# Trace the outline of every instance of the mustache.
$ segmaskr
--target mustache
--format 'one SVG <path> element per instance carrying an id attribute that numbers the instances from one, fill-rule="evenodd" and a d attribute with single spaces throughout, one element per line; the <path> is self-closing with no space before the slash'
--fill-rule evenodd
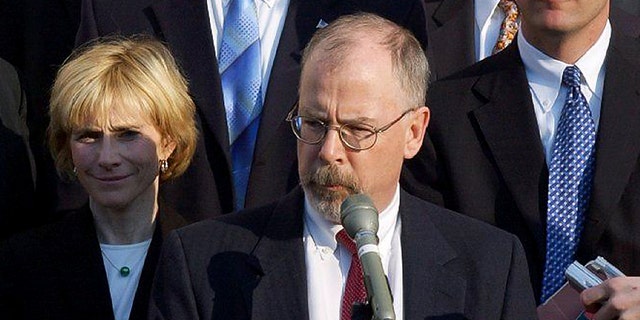
<path id="1" fill-rule="evenodd" d="M 361 189 L 356 177 L 350 174 L 341 172 L 335 165 L 331 165 L 318 168 L 313 172 L 308 173 L 301 177 L 302 184 L 306 186 L 317 185 L 323 186 L 326 185 L 339 185 L 346 188 L 352 193 L 360 193 Z"/>

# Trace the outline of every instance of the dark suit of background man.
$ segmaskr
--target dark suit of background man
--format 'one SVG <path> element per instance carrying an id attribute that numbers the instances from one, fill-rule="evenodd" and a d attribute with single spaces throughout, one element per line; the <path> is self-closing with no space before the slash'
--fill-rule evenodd
<path id="1" fill-rule="evenodd" d="M 640 16 L 640 2 L 639 2 L 635 0 L 613 0 L 612 3 L 637 16 Z"/>
<path id="2" fill-rule="evenodd" d="M 498 5 L 500 0 L 424 0 L 428 42 L 427 54 L 432 72 L 432 81 L 447 76 L 491 55 L 493 47 L 497 40 L 501 25 L 506 13 Z"/>
<path id="3" fill-rule="evenodd" d="M 443 78 L 489 56 L 491 43 L 496 41 L 496 36 L 504 15 L 498 5 L 499 0 L 424 0 L 427 25 L 428 47 L 427 53 L 432 71 L 432 80 Z M 629 10 L 625 11 L 619 8 L 624 0 L 613 1 L 611 9 L 611 20 L 614 27 L 633 37 L 640 37 L 640 20 L 637 16 L 640 12 L 636 10 Z M 627 9 L 631 4 L 626 4 Z"/>
<path id="4" fill-rule="evenodd" d="M 379 213 L 380 256 L 394 297 L 394 309 L 398 319 L 535 319 L 535 309 L 523 250 L 516 237 L 494 227 L 415 198 L 402 190 L 398 182 L 403 160 L 414 156 L 420 150 L 430 111 L 424 106 L 428 72 L 425 54 L 411 33 L 372 13 L 341 17 L 314 36 L 304 53 L 298 104 L 287 117 L 298 140 L 297 148 L 298 166 L 302 186 L 272 204 L 193 224 L 173 233 L 167 241 L 152 288 L 151 319 L 351 319 L 349 315 L 341 314 L 341 301 L 353 259 L 336 237 L 344 231 L 340 223 L 340 205 L 347 196 L 354 193 L 368 194 Z"/>
<path id="5" fill-rule="evenodd" d="M 50 88 L 57 70 L 65 58 L 71 53 L 80 19 L 80 0 L 1 0 L 0 5 L 0 56 L 11 63 L 19 72 L 25 92 L 27 104 L 27 122 L 29 129 L 31 147 L 37 167 L 36 198 L 32 199 L 39 214 L 36 218 L 30 213 L 33 223 L 42 224 L 60 217 L 54 214 L 57 208 L 68 208 L 77 202 L 66 198 L 61 200 L 71 200 L 71 203 L 59 203 L 57 194 L 58 178 L 45 142 L 45 133 L 49 122 L 48 109 Z M 61 183 L 62 188 L 68 186 Z"/>
<path id="6" fill-rule="evenodd" d="M 37 219 L 33 219 L 34 201 L 35 164 L 29 146 L 29 134 L 26 121 L 26 99 L 16 70 L 6 61 L 0 58 L 0 241 L 16 232 L 26 228 Z"/>
<path id="7" fill-rule="evenodd" d="M 612 262 L 628 275 L 640 275 L 640 220 L 640 107 L 640 44 L 637 38 L 628 37 L 608 25 L 609 0 L 552 3 L 529 0 L 519 0 L 522 22 L 517 41 L 502 52 L 434 84 L 427 102 L 433 113 L 423 153 L 407 164 L 413 177 L 423 182 L 423 188 L 409 190 L 436 202 L 439 196 L 446 207 L 491 223 L 518 235 L 526 250 L 534 288 L 539 294 L 545 262 L 549 164 L 552 155 L 553 137 L 566 95 L 560 90 L 561 66 L 576 64 L 582 71 L 582 92 L 586 92 L 596 125 L 595 168 L 586 217 L 575 257 L 583 263 L 600 255 Z M 617 292 L 611 291 L 604 298 L 612 298 Z M 634 282 L 638 278 L 625 278 Z"/>
<path id="8" fill-rule="evenodd" d="M 185 71 L 197 106 L 201 135 L 196 155 L 189 170 L 174 183 L 163 186 L 162 197 L 179 212 L 186 214 L 188 219 L 193 221 L 218 212 L 228 212 L 234 209 L 234 198 L 231 171 L 229 139 L 222 94 L 221 79 L 216 58 L 218 39 L 213 39 L 212 30 L 217 30 L 218 38 L 222 35 L 222 24 L 216 16 L 209 17 L 206 0 L 145 0 L 125 1 L 103 0 L 84 0 L 82 8 L 82 21 L 76 42 L 81 43 L 98 36 L 113 33 L 131 34 L 142 32 L 152 34 L 167 42 Z M 296 90 L 300 69 L 300 52 L 315 30 L 342 14 L 362 10 L 378 12 L 414 30 L 421 41 L 426 44 L 424 17 L 420 0 L 384 1 L 343 1 L 331 0 L 323 1 L 281 0 L 272 2 L 256 0 L 256 4 L 264 10 L 271 6 L 273 21 L 268 22 L 271 28 L 282 26 L 277 32 L 276 42 L 271 46 L 263 42 L 262 47 L 272 47 L 272 65 L 268 81 L 263 80 L 263 85 L 268 83 L 256 139 L 253 161 L 244 206 L 249 207 L 264 204 L 284 194 L 299 183 L 296 169 L 295 140 L 290 134 L 288 125 L 284 120 L 288 111 L 295 102 L 297 94 Z M 222 16 L 223 9 L 218 8 L 212 11 Z M 209 1 L 214 6 L 219 6 L 222 1 Z M 281 14 L 282 21 L 275 19 Z"/>

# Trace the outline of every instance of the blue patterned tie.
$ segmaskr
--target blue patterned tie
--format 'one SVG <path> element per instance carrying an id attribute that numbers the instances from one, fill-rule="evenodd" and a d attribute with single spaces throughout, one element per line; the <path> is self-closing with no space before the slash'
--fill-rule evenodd
<path id="1" fill-rule="evenodd" d="M 262 105 L 261 88 L 262 81 L 261 70 L 259 31 L 257 17 L 257 9 L 254 0 L 232 0 L 224 21 L 223 36 L 219 54 L 219 70 L 221 74 L 225 107 L 232 157 L 232 173 L 236 198 L 235 208 L 239 209 L 243 207 L 250 172 Z"/>
<path id="2" fill-rule="evenodd" d="M 588 103 L 580 90 L 581 72 L 576 66 L 569 66 L 564 70 L 562 82 L 568 89 L 567 96 L 560 119 L 553 149 L 553 154 L 549 171 L 549 180 L 547 226 L 547 249 L 541 301 L 545 301 L 565 283 L 564 272 L 573 259 L 579 242 L 586 210 L 588 206 L 591 193 L 594 166 L 596 133 L 595 126 Z"/>

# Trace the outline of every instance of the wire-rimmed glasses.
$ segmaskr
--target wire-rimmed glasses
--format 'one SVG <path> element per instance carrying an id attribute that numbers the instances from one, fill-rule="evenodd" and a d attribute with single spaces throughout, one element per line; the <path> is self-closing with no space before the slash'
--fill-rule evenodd
<path id="1" fill-rule="evenodd" d="M 405 111 L 398 117 L 386 125 L 379 128 L 366 124 L 352 124 L 350 123 L 338 125 L 332 125 L 313 117 L 294 115 L 298 108 L 298 103 L 292 109 L 287 116 L 286 121 L 290 122 L 293 131 L 297 139 L 305 143 L 313 145 L 318 144 L 323 140 L 330 129 L 336 130 L 339 134 L 340 141 L 349 148 L 356 151 L 360 151 L 369 149 L 373 147 L 377 141 L 378 134 L 387 130 L 402 119 L 407 113 L 417 110 L 417 108 L 412 108 Z"/>

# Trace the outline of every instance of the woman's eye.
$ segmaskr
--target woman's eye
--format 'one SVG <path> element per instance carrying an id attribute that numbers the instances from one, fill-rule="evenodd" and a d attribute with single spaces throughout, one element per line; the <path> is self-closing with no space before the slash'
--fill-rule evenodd
<path id="1" fill-rule="evenodd" d="M 119 138 L 126 140 L 131 140 L 137 138 L 140 134 L 140 132 L 131 130 L 127 130 L 120 133 L 118 134 Z"/>
<path id="2" fill-rule="evenodd" d="M 92 143 L 94 142 L 101 137 L 101 133 L 97 132 L 84 132 L 86 133 L 79 134 L 75 140 L 82 143 Z"/>

